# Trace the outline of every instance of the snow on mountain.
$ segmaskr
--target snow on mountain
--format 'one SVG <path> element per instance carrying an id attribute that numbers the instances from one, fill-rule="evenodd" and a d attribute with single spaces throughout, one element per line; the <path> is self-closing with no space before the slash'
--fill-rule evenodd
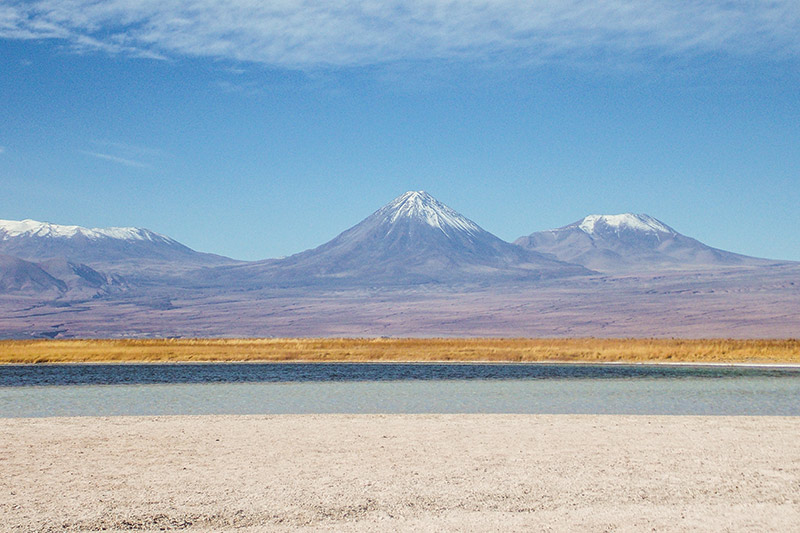
<path id="1" fill-rule="evenodd" d="M 481 232 L 481 228 L 476 224 L 440 202 L 424 191 L 409 191 L 388 204 L 377 212 L 392 224 L 403 218 L 416 219 L 441 230 L 445 235 L 460 231 L 472 234 Z"/>
<path id="2" fill-rule="evenodd" d="M 396 198 L 356 225 L 319 247 L 285 258 L 211 271 L 207 276 L 252 283 L 291 285 L 320 284 L 386 286 L 507 280 L 524 280 L 590 274 L 587 269 L 522 249 L 498 238 L 423 191 L 410 191 Z"/>
<path id="3" fill-rule="evenodd" d="M 21 221 L 0 220 L 0 240 L 7 240 L 13 237 L 34 237 L 67 238 L 81 236 L 91 239 L 99 239 L 106 238 L 124 240 L 135 240 L 171 243 L 177 242 L 170 238 L 146 229 L 130 227 L 88 228 L 70 225 L 61 225 L 26 219 Z"/>
<path id="4" fill-rule="evenodd" d="M 130 272 L 156 264 L 169 264 L 174 269 L 182 266 L 195 268 L 199 265 L 213 265 L 234 261 L 216 255 L 197 252 L 169 237 L 146 229 L 131 227 L 89 228 L 71 225 L 61 225 L 27 219 L 22 221 L 0 220 L 0 252 L 29 261 L 38 262 L 59 258 L 82 264 L 105 268 L 112 267 L 118 272 Z"/>
<path id="5" fill-rule="evenodd" d="M 580 264 L 591 269 L 606 272 L 616 272 L 688 269 L 728 266 L 762 265 L 772 263 L 767 260 L 749 257 L 713 248 L 679 233 L 664 223 L 646 214 L 625 213 L 614 215 L 589 215 L 578 221 L 563 227 L 534 233 L 517 239 L 514 243 L 526 249 L 552 255 L 560 260 Z"/>
<path id="6" fill-rule="evenodd" d="M 676 232 L 656 219 L 645 214 L 636 214 L 627 213 L 616 215 L 590 215 L 579 221 L 578 226 L 581 230 L 590 235 L 595 233 L 596 228 L 604 226 L 608 228 L 612 228 L 617 231 L 628 230 L 639 231 L 647 233 L 665 233 L 676 234 Z"/>

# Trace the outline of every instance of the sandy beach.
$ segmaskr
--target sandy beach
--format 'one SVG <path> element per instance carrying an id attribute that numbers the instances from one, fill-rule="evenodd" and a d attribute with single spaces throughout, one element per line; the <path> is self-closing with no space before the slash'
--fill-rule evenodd
<path id="1" fill-rule="evenodd" d="M 288 416 L 211 416 L 0 419 L 0 510 L 2 531 L 165 530 L 218 531 L 293 531 L 300 530 L 373 531 L 499 530 L 592 531 L 790 531 L 800 522 L 800 417 L 567 416 L 563 415 L 292 415 Z"/>

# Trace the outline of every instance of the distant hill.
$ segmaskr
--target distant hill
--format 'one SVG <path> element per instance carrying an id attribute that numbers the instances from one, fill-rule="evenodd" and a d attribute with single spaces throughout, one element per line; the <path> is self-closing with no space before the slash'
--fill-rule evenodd
<path id="1" fill-rule="evenodd" d="M 714 248 L 679 233 L 659 220 L 645 214 L 626 213 L 615 215 L 590 215 L 576 222 L 560 228 L 536 232 L 518 239 L 514 242 L 525 249 L 551 255 L 560 260 L 579 264 L 591 269 L 606 272 L 674 270 L 737 266 L 757 266 L 777 264 L 781 262 L 750 257 Z"/>
<path id="2" fill-rule="evenodd" d="M 113 292 L 125 291 L 129 289 L 128 281 L 123 277 L 117 274 L 109 274 L 95 270 L 87 265 L 70 261 L 63 258 L 55 258 L 38 263 L 44 270 L 54 277 L 66 283 L 68 295 L 74 298 L 107 295 Z"/>
<path id="3" fill-rule="evenodd" d="M 62 258 L 54 258 L 38 264 L 0 253 L 0 294 L 31 294 L 51 298 L 68 296 L 73 299 L 92 298 L 129 289 L 125 279 L 115 274 L 111 275 L 99 272 L 84 264 L 74 263 Z"/>
<path id="4" fill-rule="evenodd" d="M 40 294 L 47 293 L 52 296 L 57 296 L 67 291 L 67 284 L 51 275 L 38 265 L 9 255 L 0 254 L 0 294 L 9 293 L 31 293 Z"/>

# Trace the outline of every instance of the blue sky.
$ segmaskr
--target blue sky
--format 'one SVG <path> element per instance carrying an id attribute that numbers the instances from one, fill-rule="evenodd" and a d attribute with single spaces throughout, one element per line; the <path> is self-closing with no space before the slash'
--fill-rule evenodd
<path id="1" fill-rule="evenodd" d="M 534 231 L 565 225 L 591 213 L 645 212 L 710 245 L 750 255 L 800 260 L 800 8 L 797 0 L 664 2 L 655 0 L 467 1 L 455 4 L 441 0 L 355 2 L 246 1 L 52 0 L 0 3 L 0 219 L 26 218 L 87 226 L 143 226 L 171 236 L 194 248 L 248 260 L 287 255 L 321 244 L 407 190 L 423 189 L 507 241 Z"/>

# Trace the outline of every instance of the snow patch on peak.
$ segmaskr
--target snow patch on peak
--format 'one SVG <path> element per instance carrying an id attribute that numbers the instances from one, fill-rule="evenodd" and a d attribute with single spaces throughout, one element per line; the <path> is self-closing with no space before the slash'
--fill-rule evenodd
<path id="1" fill-rule="evenodd" d="M 20 221 L 0 220 L 0 240 L 6 240 L 10 238 L 24 236 L 54 238 L 71 238 L 79 235 L 90 239 L 110 238 L 122 240 L 151 241 L 174 242 L 171 238 L 145 229 L 130 227 L 88 228 L 71 225 L 60 225 L 27 219 Z"/>
<path id="2" fill-rule="evenodd" d="M 449 229 L 453 229 L 466 232 L 470 234 L 481 232 L 480 226 L 443 204 L 425 191 L 409 191 L 394 200 L 379 212 L 391 223 L 404 218 L 408 218 L 421 221 L 441 230 L 447 234 Z"/>
<path id="3" fill-rule="evenodd" d="M 625 213 L 616 215 L 590 215 L 586 217 L 579 223 L 578 227 L 587 234 L 594 234 L 598 224 L 606 226 L 614 229 L 618 232 L 623 229 L 629 229 L 649 233 L 669 233 L 673 234 L 676 232 L 656 219 L 645 214 L 637 214 Z"/>

